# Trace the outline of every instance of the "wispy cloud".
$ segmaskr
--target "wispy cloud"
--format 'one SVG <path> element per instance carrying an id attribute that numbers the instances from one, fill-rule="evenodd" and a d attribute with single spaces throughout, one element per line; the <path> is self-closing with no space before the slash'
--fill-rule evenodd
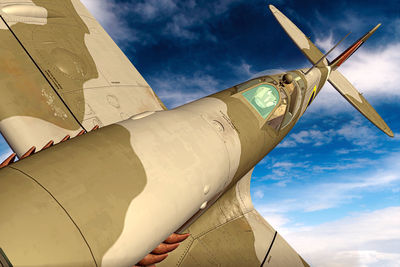
<path id="1" fill-rule="evenodd" d="M 118 2 L 118 3 L 114 0 L 80 0 L 105 29 L 112 38 L 116 41 L 123 45 L 125 41 L 133 42 L 138 41 L 138 32 L 134 29 L 129 26 L 124 18 L 129 14 L 131 8 L 129 3 Z"/>
<path id="2" fill-rule="evenodd" d="M 398 101 L 400 97 L 400 90 L 398 90 L 397 72 L 400 68 L 400 43 L 391 43 L 374 48 L 363 47 L 359 50 L 338 69 L 343 73 L 348 79 L 364 96 L 373 106 L 379 103 L 386 102 L 392 103 Z M 307 112 L 314 113 L 335 114 L 346 113 L 354 108 L 328 83 L 327 83 Z M 326 39 L 320 41 L 320 44 L 331 42 L 331 36 Z"/>
<path id="3" fill-rule="evenodd" d="M 379 145 L 379 144 L 373 141 L 378 140 L 380 133 L 370 125 L 366 126 L 360 115 L 357 114 L 353 119 L 341 125 L 337 129 L 321 130 L 317 128 L 308 130 L 303 130 L 299 132 L 295 132 L 286 137 L 283 142 L 278 145 L 279 148 L 291 148 L 306 144 L 310 144 L 315 147 L 323 146 L 342 139 L 346 140 L 353 145 L 358 147 L 357 150 L 369 150 Z M 343 149 L 336 152 L 339 154 L 346 154 L 352 151 L 357 151 L 355 150 Z"/>
<path id="4" fill-rule="evenodd" d="M 176 2 L 177 1 L 169 0 L 150 0 L 146 1 L 137 1 L 134 6 L 132 4 L 132 9 L 136 15 L 140 17 L 141 19 L 146 21 L 151 20 L 159 19 L 164 16 L 171 15 L 175 11 L 178 9 Z"/>
<path id="5" fill-rule="evenodd" d="M 254 193 L 254 197 L 257 199 L 262 199 L 264 197 L 264 193 L 263 190 L 259 189 L 260 190 L 256 190 Z"/>
<path id="6" fill-rule="evenodd" d="M 261 214 L 272 213 L 277 213 L 282 214 L 295 211 L 310 212 L 325 210 L 339 206 L 361 197 L 366 193 L 375 191 L 390 190 L 391 188 L 400 186 L 400 163 L 398 160 L 400 153 L 396 152 L 388 155 L 382 159 L 375 162 L 371 160 L 358 160 L 336 165 L 338 169 L 348 169 L 358 164 L 361 166 L 374 166 L 379 163 L 380 168 L 375 168 L 375 171 L 367 174 L 361 173 L 356 176 L 353 173 L 351 176 L 337 177 L 335 181 L 313 183 L 304 185 L 291 190 L 301 191 L 300 199 L 294 198 L 289 188 L 280 198 L 279 201 L 274 201 L 267 204 L 258 205 L 257 208 Z M 266 187 L 254 188 L 256 190 L 261 189 Z M 270 186 L 269 190 L 275 190 Z"/>
<path id="7" fill-rule="evenodd" d="M 156 42 L 161 37 L 182 39 L 187 41 L 192 40 L 204 39 L 211 41 L 217 41 L 211 32 L 209 25 L 211 20 L 227 11 L 237 0 L 222 0 L 211 2 L 205 4 L 195 0 L 186 1 L 168 0 L 156 0 L 129 2 L 118 2 L 114 0 L 81 0 L 85 5 L 93 14 L 110 34 L 116 40 L 145 43 L 150 42 Z M 146 29 L 142 29 L 143 24 L 153 24 L 157 31 L 153 31 L 151 36 Z M 138 27 L 135 30 L 129 23 L 134 24 Z M 125 18 L 130 18 L 130 23 Z"/>
<path id="8" fill-rule="evenodd" d="M 290 244 L 313 266 L 331 267 L 348 266 L 400 266 L 400 253 L 397 248 L 400 244 L 400 207 L 396 206 L 370 212 L 364 212 L 359 214 L 355 214 L 339 220 L 310 227 L 301 227 L 285 228 L 283 235 Z"/>
<path id="9" fill-rule="evenodd" d="M 0 135 L 0 163 L 1 163 L 6 159 L 13 153 L 11 149 L 6 144 L 2 137 Z M 4 145 L 2 144 L 3 142 L 4 144 Z"/>
<path id="10" fill-rule="evenodd" d="M 190 76 L 176 74 L 164 73 L 160 74 L 158 78 L 152 79 L 152 88 L 154 88 L 158 94 L 160 98 L 164 101 L 169 108 L 173 108 L 179 106 L 206 96 L 216 92 L 220 88 L 220 84 L 217 79 L 210 75 L 199 72 L 195 72 Z"/>

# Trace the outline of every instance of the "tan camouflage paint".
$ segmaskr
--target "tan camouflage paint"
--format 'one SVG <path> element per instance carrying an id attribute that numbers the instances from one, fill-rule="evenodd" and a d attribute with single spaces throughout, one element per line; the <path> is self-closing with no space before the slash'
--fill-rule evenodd
<path id="1" fill-rule="evenodd" d="M 237 260 L 235 252 L 240 249 L 248 252 L 244 258 L 252 264 L 260 264 L 266 248 L 261 245 L 266 239 L 270 244 L 271 228 L 252 207 L 247 188 L 243 183 L 250 177 L 237 182 L 287 134 L 305 110 L 314 85 L 319 92 L 329 73 L 329 68 L 316 68 L 306 76 L 295 70 L 297 83 L 305 86 L 300 89 L 301 105 L 287 126 L 278 131 L 268 126 L 243 98 L 235 87 L 168 112 L 148 112 L 116 125 L 105 127 L 98 131 L 54 147 L 9 167 L 20 170 L 34 179 L 54 197 L 80 229 L 98 264 L 106 265 L 133 265 L 191 217 L 202 209 L 206 210 L 215 198 L 229 190 L 201 216 L 188 229 L 214 224 L 209 229 L 216 236 L 204 235 L 198 238 L 192 237 L 182 245 L 186 250 L 191 248 L 184 244 L 193 243 L 193 250 L 184 261 L 201 264 L 205 255 L 211 255 L 206 264 L 218 264 L 216 257 L 208 251 L 207 245 L 214 249 L 224 241 L 229 242 L 237 237 L 251 246 L 239 247 L 230 247 L 235 253 L 222 254 L 221 258 Z M 307 265 L 278 235 L 266 263 L 272 266 Z M 281 82 L 282 75 L 275 75 L 241 88 L 247 90 L 269 80 L 279 87 L 290 88 Z M 215 221 L 205 214 L 210 214 L 218 220 L 233 218 L 225 227 L 215 227 Z M 242 216 L 235 219 L 235 213 Z"/>
<path id="2" fill-rule="evenodd" d="M 97 264 L 107 266 L 134 264 L 150 251 L 216 196 L 232 187 L 259 161 L 277 144 L 295 123 L 295 119 L 279 133 L 265 126 L 260 127 L 260 118 L 250 110 L 248 104 L 234 95 L 235 89 L 231 88 L 213 96 L 199 100 L 171 111 L 147 113 L 113 126 L 108 126 L 89 134 L 62 144 L 17 163 L 12 166 L 33 177 L 53 195 L 74 220 L 82 232 L 94 254 Z M 260 263 L 263 252 L 267 248 L 261 246 L 266 227 L 256 212 L 251 212 L 234 224 L 247 229 L 242 237 L 252 244 L 249 248 L 253 253 L 251 257 L 254 261 Z M 123 201 L 116 203 L 112 201 L 116 196 L 122 195 L 121 190 L 125 195 Z M 277 83 L 283 75 L 277 75 L 272 77 Z M 163 220 L 154 220 L 154 213 L 155 214 Z M 300 108 L 295 116 L 296 121 L 300 113 Z M 120 175 L 115 175 L 113 170 L 118 170 Z M 129 154 L 130 158 L 120 158 Z M 117 187 L 113 192 L 111 185 Z M 259 234 L 255 239 L 253 232 Z"/>
<path id="3" fill-rule="evenodd" d="M 47 24 L 39 25 L 24 23 L 15 23 L 11 28 L 23 45 L 39 66 L 51 83 L 74 113 L 79 122 L 83 121 L 84 113 L 83 83 L 87 81 L 98 77 L 98 72 L 94 62 L 85 44 L 84 40 L 85 34 L 89 34 L 89 30 L 80 17 L 75 11 L 71 1 L 59 1 L 33 0 L 32 2 L 37 6 L 45 8 L 48 12 Z M 3 16 L 6 21 L 18 21 L 19 16 L 15 16 L 5 13 Z"/>
<path id="4" fill-rule="evenodd" d="M 332 72 L 326 59 L 322 61 L 317 65 L 322 73 L 322 77 L 320 83 L 317 93 L 325 83 L 329 76 L 329 82 L 334 86 L 336 90 L 344 96 L 347 101 L 376 126 L 390 137 L 394 137 L 394 134 L 384 121 L 368 102 L 340 72 L 336 70 L 338 66 L 337 65 L 340 61 L 339 57 L 332 62 Z M 298 27 L 292 23 L 288 18 L 272 5 L 269 5 L 270 9 L 277 20 L 289 36 L 300 49 L 303 53 L 313 64 L 319 61 L 323 57 L 323 53 L 311 42 Z M 360 41 L 364 42 L 378 29 L 381 24 L 378 24 L 358 41 L 355 44 Z"/>
<path id="5" fill-rule="evenodd" d="M 345 97 L 346 100 L 352 105 L 369 120 L 376 126 L 384 132 L 391 137 L 395 137 L 392 131 L 385 122 L 375 110 L 369 103 L 357 90 L 337 69 L 331 72 L 329 77 L 329 81 L 336 90 Z"/>
<path id="6" fill-rule="evenodd" d="M 239 167 L 231 186 L 246 174 L 279 143 L 290 130 L 304 112 L 307 106 L 308 98 L 312 92 L 312 88 L 308 85 L 316 85 L 318 89 L 323 86 L 319 83 L 321 79 L 321 72 L 318 67 L 305 76 L 297 74 L 303 81 L 307 89 L 299 89 L 302 95 L 300 100 L 302 108 L 293 117 L 290 123 L 284 128 L 279 131 L 277 131 L 265 125 L 266 120 L 263 120 L 246 101 L 241 98 L 235 97 L 238 92 L 236 88 L 234 87 L 213 95 L 210 97 L 215 97 L 225 102 L 228 107 L 228 114 L 233 126 L 237 129 L 239 135 L 241 147 L 241 157 Z M 283 74 L 261 77 L 258 83 L 253 84 L 249 87 L 243 88 L 241 92 L 244 90 L 249 90 L 264 82 L 268 77 L 276 82 L 276 87 L 285 88 L 285 85 L 279 82 L 282 78 Z M 263 122 L 261 125 L 260 120 Z"/>
<path id="7" fill-rule="evenodd" d="M 85 127 L 92 127 L 96 124 L 107 125 L 120 121 L 125 120 L 136 114 L 147 111 L 153 111 L 166 109 L 147 83 L 136 69 L 108 35 L 95 19 L 79 1 L 72 1 L 77 12 L 89 29 L 90 33 L 85 35 L 85 45 L 87 46 L 99 72 L 99 77 L 85 82 L 83 86 L 86 105 L 84 123 Z"/>
<path id="8" fill-rule="evenodd" d="M 285 31 L 306 57 L 313 63 L 315 63 L 322 58 L 323 54 L 299 28 L 282 13 L 276 8 L 272 5 L 269 5 L 270 10 L 281 25 Z M 321 67 L 325 67 L 328 63 L 326 59 L 324 59 L 316 66 Z"/>
<path id="9" fill-rule="evenodd" d="M 9 168 L 21 171 L 33 179 L 50 193 L 65 210 L 80 230 L 85 238 L 99 267 L 104 253 L 116 240 L 121 233 L 123 227 L 125 214 L 129 204 L 144 188 L 147 182 L 145 171 L 142 164 L 130 145 L 130 132 L 118 125 L 111 125 L 58 145 L 20 161 L 1 171 L 1 181 L 12 174 L 7 174 Z M 16 266 L 20 266 L 22 262 L 29 261 L 33 254 L 20 258 L 15 250 L 26 251 L 34 251 L 34 246 L 38 243 L 44 247 L 41 255 L 42 265 L 48 264 L 50 260 L 55 260 L 52 255 L 45 257 L 46 247 L 54 245 L 54 242 L 47 242 L 39 236 L 32 236 L 29 242 L 24 239 L 28 236 L 21 236 L 19 231 L 25 231 L 25 227 L 31 228 L 30 224 L 26 225 L 27 220 L 32 220 L 32 213 L 20 213 L 16 206 L 19 201 L 10 198 L 1 203 L 0 213 L 20 222 L 13 228 L 5 226 L 1 227 L 1 231 L 9 231 L 5 238 L 2 234 L 2 245 L 10 254 L 10 261 Z M 48 224 L 52 227 L 52 234 L 57 235 L 63 233 L 72 235 L 71 228 L 55 225 L 57 218 L 43 217 L 39 223 Z M 58 248 L 66 252 L 73 251 L 77 248 L 71 246 L 71 242 L 59 243 Z M 8 197 L 20 189 L 15 188 L 7 190 Z M 60 257 L 60 261 L 50 265 L 63 265 L 63 257 Z M 9 248 L 7 244 L 16 244 Z M 44 213 L 49 209 L 44 207 Z M 4 180 L 5 184 L 10 180 Z M 50 247 L 47 251 L 52 251 Z"/>
<path id="10" fill-rule="evenodd" d="M 125 120 L 136 114 L 147 111 L 162 110 L 164 106 L 143 78 L 79 0 L 59 0 L 0 0 L 0 15 L 5 19 L 12 30 L 46 77 L 47 82 L 27 54 L 8 30 L 4 23 L 0 21 L 0 40 L 5 49 L 1 49 L 0 59 L 10 62 L 0 70 L 0 80 L 4 81 L 2 91 L 7 91 L 9 101 L 5 103 L 6 97 L 1 99 L 0 122 L 1 131 L 19 157 L 34 145 L 39 150 L 51 140 L 58 142 L 68 134 L 73 137 L 81 130 L 79 122 L 89 131 L 96 125 L 103 126 Z M 52 89 L 54 88 L 72 111 L 73 116 Z"/>
<path id="11" fill-rule="evenodd" d="M 263 158 L 265 154 L 277 144 L 282 136 L 263 126 L 260 130 L 259 120 L 243 101 L 231 96 L 236 90 L 229 89 L 219 94 L 195 102 L 170 111 L 144 114 L 115 126 L 110 126 L 60 145 L 13 165 L 39 181 L 45 188 L 51 192 L 77 223 L 91 248 L 98 264 L 109 265 L 119 264 L 124 265 L 133 264 L 150 251 L 200 209 L 205 203 L 234 185 L 240 178 L 240 174 Z M 98 194 L 102 190 L 109 190 L 110 180 L 114 186 L 122 187 L 131 192 L 124 205 L 118 204 L 112 209 L 97 210 L 104 204 L 106 192 Z M 248 214 L 240 225 L 248 225 L 249 229 L 262 229 L 256 219 L 257 215 Z M 130 161 L 117 158 L 123 147 L 139 158 Z M 137 183 L 129 187 L 129 176 L 144 180 L 146 184 L 143 190 Z M 253 237 L 252 241 L 254 254 L 259 262 L 262 254 L 253 245 L 262 243 Z M 116 177 L 104 173 L 104 169 L 112 171 L 118 169 L 121 175 Z M 108 215 L 117 206 L 120 210 L 113 216 Z M 153 221 L 154 213 L 164 220 Z M 142 174 L 137 177 L 137 171 L 143 167 Z M 47 167 L 43 168 L 41 162 L 46 162 Z M 87 192 L 88 188 L 93 188 L 94 192 Z M 131 165 L 140 160 L 136 167 Z M 126 131 L 127 137 L 120 136 Z M 152 224 L 142 223 L 153 220 Z M 103 162 L 107 162 L 110 166 L 106 167 Z M 276 81 L 282 76 L 275 76 Z M 143 206 L 147 209 L 136 209 Z M 243 157 L 243 149 L 247 155 Z"/>
<path id="12" fill-rule="evenodd" d="M 280 267 L 295 266 L 299 266 L 310 267 L 290 246 L 281 236 L 280 234 L 277 234 L 276 238 L 265 262 L 261 267 Z"/>
<path id="13" fill-rule="evenodd" d="M 110 266 L 134 264 L 182 225 L 212 199 L 233 186 L 241 178 L 240 174 L 247 172 L 271 150 L 292 126 L 288 126 L 279 133 L 264 126 L 260 128 L 259 119 L 249 108 L 247 104 L 233 95 L 236 90 L 231 88 L 213 96 L 199 100 L 171 111 L 147 113 L 113 126 L 107 126 L 97 131 L 56 146 L 11 166 L 22 171 L 35 179 L 52 194 L 73 219 L 82 232 L 92 251 L 98 265 Z M 245 229 L 243 238 L 252 244 L 249 248 L 253 253 L 251 258 L 259 263 L 265 247 L 260 248 L 266 227 L 255 211 L 234 223 Z M 154 220 L 154 213 L 155 214 L 163 220 Z M 277 75 L 272 79 L 279 80 L 282 75 Z M 235 227 L 228 231 L 232 233 Z"/>
<path id="14" fill-rule="evenodd" d="M 168 258 L 156 266 L 252 266 L 259 267 L 263 261 L 268 250 L 272 243 L 275 231 L 254 208 L 251 201 L 250 188 L 251 171 L 229 190 L 212 206 L 185 231 L 192 235 L 182 243 L 178 249 L 171 253 Z M 308 266 L 292 248 L 279 238 L 277 238 L 274 244 L 270 259 L 264 266 Z M 291 264 L 282 265 L 282 262 Z"/>
<path id="15" fill-rule="evenodd" d="M 39 184 L 34 179 L 23 173 L 12 168 L 6 168 L 1 170 L 0 187 L 0 246 L 4 251 L 6 255 L 14 266 L 95 266 L 94 262 L 89 249 L 77 228 L 56 200 Z"/>
<path id="16" fill-rule="evenodd" d="M 233 96 L 237 91 L 234 87 L 211 96 L 216 97 L 226 103 L 231 124 L 238 132 L 241 145 L 241 157 L 239 167 L 232 184 L 240 180 L 231 190 L 226 193 L 208 210 L 186 230 L 193 235 L 180 246 L 176 252 L 172 252 L 161 266 L 181 266 L 240 266 L 247 262 L 247 266 L 259 266 L 271 242 L 274 231 L 265 229 L 272 229 L 253 208 L 249 193 L 249 175 L 241 180 L 240 172 L 245 172 L 247 166 L 253 166 L 283 138 L 296 122 L 302 113 L 300 107 L 290 123 L 278 133 L 268 127 L 261 127 L 255 113 L 251 111 L 245 103 Z M 235 222 L 237 230 L 243 227 L 254 234 L 252 239 L 248 239 L 236 232 L 235 234 L 243 240 L 243 245 L 234 241 L 236 237 L 232 237 L 233 233 L 229 229 L 221 226 L 221 219 L 227 214 L 235 214 L 235 203 L 229 195 L 235 188 L 236 194 L 236 199 L 241 199 L 239 213 L 246 214 Z M 302 76 L 305 84 L 319 85 L 321 71 L 316 69 L 306 77 Z M 312 89 L 308 88 L 308 90 L 300 89 L 302 106 L 306 107 L 308 102 L 304 95 L 311 95 Z M 303 266 L 301 258 L 291 249 L 284 252 L 293 253 L 297 266 Z M 252 83 L 248 88 L 241 86 L 242 90 L 248 90 L 263 82 L 265 77 L 261 77 L 259 83 Z M 269 76 L 278 82 L 282 75 Z M 245 255 L 249 255 L 249 258 L 234 249 L 241 249 Z M 231 253 L 225 253 L 224 249 L 232 249 Z M 227 206 L 220 208 L 221 203 L 227 203 Z M 222 202 L 224 198 L 229 198 L 229 202 Z M 278 257 L 273 262 L 279 263 Z M 259 155 L 256 150 L 261 147 Z M 195 230 L 198 226 L 202 230 Z M 223 249 L 219 246 L 224 243 Z M 198 235 L 203 237 L 198 239 Z M 264 140 L 263 136 L 267 136 Z"/>
<path id="17" fill-rule="evenodd" d="M 0 56 L 2 63 L 0 66 L 0 85 L 1 89 L 0 106 L 0 130 L 20 157 L 23 154 L 34 144 L 41 148 L 52 138 L 56 141 L 61 140 L 67 133 L 72 135 L 81 129 L 79 125 L 72 116 L 46 81 L 40 74 L 28 56 L 8 29 L 0 29 Z M 54 126 L 47 131 L 43 131 L 44 128 L 34 122 L 22 123 L 17 118 L 27 116 L 34 118 L 47 118 L 46 120 Z M 3 21 L 0 21 L 0 25 L 5 25 Z"/>
<path id="18" fill-rule="evenodd" d="M 214 197 L 224 191 L 226 187 L 231 181 L 238 168 L 241 153 L 238 135 L 230 124 L 225 103 L 215 98 L 206 98 L 170 111 L 158 112 L 141 119 L 124 121 L 120 124 L 131 132 L 131 145 L 141 160 L 146 172 L 147 184 L 143 192 L 132 201 L 126 215 L 124 229 L 120 237 L 103 258 L 102 265 L 107 266 L 115 266 L 118 259 L 118 264 L 126 265 L 138 262 L 141 258 L 152 250 L 168 236 L 175 231 Z M 149 221 L 153 223 L 143 228 L 143 221 Z M 163 220 L 153 220 L 155 213 Z M 132 242 L 133 237 L 141 242 Z M 158 203 L 153 206 L 148 203 Z M 143 206 L 147 209 L 137 209 Z M 133 250 L 139 254 L 132 254 Z"/>
<path id="19" fill-rule="evenodd" d="M 256 230 L 252 226 L 256 225 L 254 221 L 250 222 L 248 218 L 254 209 L 249 198 L 249 192 L 251 172 L 247 173 L 249 174 L 229 190 L 213 205 L 189 227 L 185 231 L 192 235 L 179 246 L 177 250 L 171 253 L 168 258 L 157 266 L 260 266 L 264 256 L 272 240 L 275 231 L 266 223 L 261 231 L 266 233 L 256 237 Z M 260 255 L 256 251 L 256 238 L 260 239 L 263 238 Z"/>

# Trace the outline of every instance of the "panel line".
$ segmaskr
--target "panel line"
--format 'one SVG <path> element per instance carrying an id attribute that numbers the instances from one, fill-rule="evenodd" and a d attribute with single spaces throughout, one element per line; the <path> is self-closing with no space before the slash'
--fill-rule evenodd
<path id="1" fill-rule="evenodd" d="M 61 96 L 43 72 L 39 66 L 27 50 L 22 43 L 18 38 L 11 28 L 7 23 L 3 17 L 3 16 L 0 15 L 0 17 L 7 27 L 17 41 L 23 49 L 45 79 L 56 94 L 68 110 L 79 125 L 81 128 L 87 132 L 87 131 L 83 126 Z"/>
<path id="2" fill-rule="evenodd" d="M 264 265 L 269 254 L 271 250 L 277 235 L 277 231 L 275 231 L 275 233 L 271 243 L 267 252 L 262 263 L 261 263 L 260 267 L 264 267 L 262 266 Z"/>

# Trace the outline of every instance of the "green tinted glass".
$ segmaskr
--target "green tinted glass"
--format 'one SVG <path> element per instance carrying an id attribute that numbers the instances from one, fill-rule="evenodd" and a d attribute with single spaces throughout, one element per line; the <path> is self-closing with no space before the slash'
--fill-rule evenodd
<path id="1" fill-rule="evenodd" d="M 270 85 L 260 85 L 250 90 L 242 93 L 246 99 L 258 112 L 265 120 L 278 103 L 279 101 L 279 94 L 277 90 L 274 86 Z"/>

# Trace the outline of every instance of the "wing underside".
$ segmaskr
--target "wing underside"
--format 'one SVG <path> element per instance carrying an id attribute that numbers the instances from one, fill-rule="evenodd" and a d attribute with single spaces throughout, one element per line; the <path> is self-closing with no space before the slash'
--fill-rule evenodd
<path id="1" fill-rule="evenodd" d="M 124 120 L 142 112 L 162 110 L 164 106 L 140 74 L 100 25 L 79 0 L 0 0 L 0 59 L 2 63 L 0 67 L 0 130 L 14 151 L 20 156 L 33 147 L 38 151 L 52 140 L 55 144 L 67 137 L 73 137 L 83 131 L 89 131 L 98 126 L 101 127 Z"/>
<path id="2" fill-rule="evenodd" d="M 185 241 L 161 263 L 156 266 L 270 266 L 286 266 L 299 267 L 309 266 L 290 246 L 264 219 L 253 207 L 250 196 L 250 182 L 251 172 L 246 176 L 227 192 L 222 196 L 203 214 L 192 224 L 184 231 L 191 234 L 189 238 Z"/>

